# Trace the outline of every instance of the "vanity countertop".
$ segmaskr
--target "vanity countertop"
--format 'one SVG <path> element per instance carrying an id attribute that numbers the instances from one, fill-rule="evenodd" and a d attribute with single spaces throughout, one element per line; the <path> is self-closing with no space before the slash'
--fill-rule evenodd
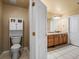
<path id="1" fill-rule="evenodd" d="M 53 33 L 47 33 L 47 35 L 52 35 L 61 34 L 65 34 L 67 32 L 63 32 L 55 33 L 51 32 Z"/>

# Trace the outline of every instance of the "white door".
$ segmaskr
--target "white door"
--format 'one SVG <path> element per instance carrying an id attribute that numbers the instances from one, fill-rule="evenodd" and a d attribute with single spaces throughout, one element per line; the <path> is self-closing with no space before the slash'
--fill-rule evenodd
<path id="1" fill-rule="evenodd" d="M 70 19 L 70 36 L 71 44 L 73 44 L 79 46 L 79 16 L 77 15 L 73 16 L 71 16 Z"/>
<path id="2" fill-rule="evenodd" d="M 30 13 L 29 14 L 30 18 L 29 16 L 30 22 L 29 21 L 30 25 L 30 59 L 47 59 L 47 35 L 46 37 L 47 31 L 47 8 L 46 7 L 41 1 L 37 0 L 33 1 L 35 0 L 30 0 L 30 7 L 29 9 Z"/>

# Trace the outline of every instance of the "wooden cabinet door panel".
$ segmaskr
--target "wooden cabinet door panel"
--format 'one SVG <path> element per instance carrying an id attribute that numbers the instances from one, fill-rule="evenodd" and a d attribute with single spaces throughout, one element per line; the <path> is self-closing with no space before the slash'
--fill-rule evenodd
<path id="1" fill-rule="evenodd" d="M 58 35 L 53 36 L 55 37 L 54 41 L 54 45 L 57 45 L 58 43 Z"/>
<path id="2" fill-rule="evenodd" d="M 65 33 L 64 36 L 64 43 L 67 43 L 68 37 Z"/>
<path id="3" fill-rule="evenodd" d="M 60 33 L 59 38 L 59 44 L 62 44 L 62 35 Z"/>

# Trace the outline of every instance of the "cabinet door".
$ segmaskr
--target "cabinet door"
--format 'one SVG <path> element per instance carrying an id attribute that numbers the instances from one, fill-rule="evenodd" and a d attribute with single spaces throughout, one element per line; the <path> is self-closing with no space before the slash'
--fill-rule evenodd
<path id="1" fill-rule="evenodd" d="M 63 43 L 62 42 L 62 35 L 60 33 L 59 38 L 59 44 Z"/>
<path id="2" fill-rule="evenodd" d="M 9 30 L 16 30 L 16 19 L 12 18 L 10 18 L 9 23 Z"/>
<path id="3" fill-rule="evenodd" d="M 54 45 L 57 45 L 58 43 L 58 35 L 54 35 L 55 39 L 54 37 Z"/>
<path id="4" fill-rule="evenodd" d="M 17 30 L 23 30 L 23 19 L 19 19 L 21 18 L 17 19 Z"/>
<path id="5" fill-rule="evenodd" d="M 53 46 L 54 42 L 53 44 L 53 35 L 48 35 L 48 47 L 49 47 Z"/>
<path id="6" fill-rule="evenodd" d="M 68 39 L 68 38 L 67 34 L 64 34 L 64 38 L 62 39 L 64 39 L 63 43 L 67 43 Z"/>

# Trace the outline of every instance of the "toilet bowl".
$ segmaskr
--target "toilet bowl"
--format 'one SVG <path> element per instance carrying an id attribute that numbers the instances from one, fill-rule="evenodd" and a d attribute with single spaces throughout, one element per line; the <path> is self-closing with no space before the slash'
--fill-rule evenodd
<path id="1" fill-rule="evenodd" d="M 19 53 L 21 46 L 20 44 L 15 44 L 11 47 L 11 51 L 12 59 L 18 59 L 20 54 Z"/>

